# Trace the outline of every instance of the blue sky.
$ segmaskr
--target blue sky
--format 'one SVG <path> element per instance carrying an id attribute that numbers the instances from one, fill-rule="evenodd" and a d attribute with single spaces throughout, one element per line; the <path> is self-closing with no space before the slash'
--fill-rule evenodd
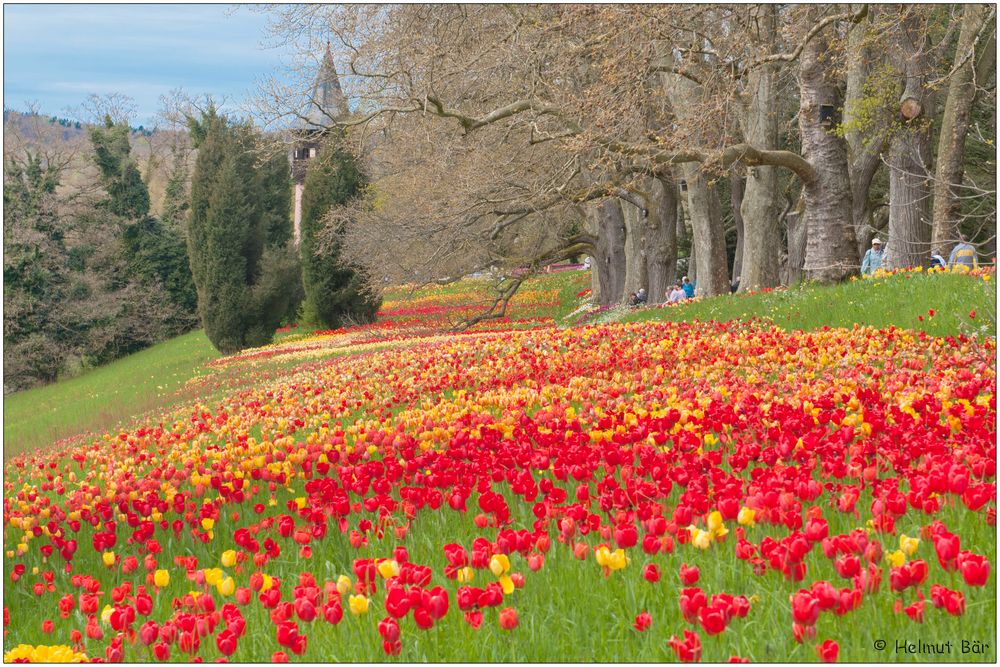
<path id="1" fill-rule="evenodd" d="M 27 102 L 37 102 L 40 112 L 73 118 L 68 109 L 79 107 L 89 94 L 121 93 L 134 99 L 139 112 L 132 125 L 153 125 L 160 95 L 179 87 L 192 96 L 210 92 L 216 99 L 226 98 L 238 103 L 252 93 L 259 79 L 275 73 L 289 58 L 283 50 L 265 47 L 267 16 L 251 11 L 248 6 L 189 4 L 174 5 L 152 4 L 110 5 L 82 4 L 5 4 L 3 12 L 3 82 L 4 107 L 23 111 Z"/>

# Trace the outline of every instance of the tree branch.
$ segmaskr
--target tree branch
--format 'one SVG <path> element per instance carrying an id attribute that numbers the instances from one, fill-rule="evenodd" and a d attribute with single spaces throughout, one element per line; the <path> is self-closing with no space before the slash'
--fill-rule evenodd
<path id="1" fill-rule="evenodd" d="M 772 62 L 790 62 L 796 60 L 803 50 L 814 37 L 826 27 L 832 23 L 843 20 L 848 20 L 852 23 L 858 23 L 868 15 L 869 7 L 866 2 L 857 12 L 848 12 L 827 16 L 810 29 L 792 52 L 766 55 L 754 60 L 746 67 L 744 71 Z"/>

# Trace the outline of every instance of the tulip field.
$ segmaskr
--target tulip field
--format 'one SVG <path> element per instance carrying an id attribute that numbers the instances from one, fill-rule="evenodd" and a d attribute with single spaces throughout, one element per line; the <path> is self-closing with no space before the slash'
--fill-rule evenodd
<path id="1" fill-rule="evenodd" d="M 764 318 L 663 321 L 649 308 L 646 322 L 605 323 L 569 316 L 589 286 L 589 276 L 575 275 L 528 287 L 505 318 L 451 334 L 443 326 L 470 311 L 460 288 L 395 293 L 375 324 L 328 331 L 292 330 L 270 346 L 206 361 L 167 410 L 10 458 L 4 476 L 4 661 L 432 661 L 797 662 L 996 661 L 996 340 L 963 325 L 937 336 L 912 326 L 780 328 Z M 946 316 L 978 326 L 987 314 L 970 308 Z M 977 282 L 994 291 L 995 272 L 948 278 Z M 886 290 L 906 276 L 885 277 Z"/>

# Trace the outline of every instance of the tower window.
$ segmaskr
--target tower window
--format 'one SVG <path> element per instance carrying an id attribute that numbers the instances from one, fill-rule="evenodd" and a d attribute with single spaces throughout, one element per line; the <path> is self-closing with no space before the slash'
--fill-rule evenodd
<path id="1" fill-rule="evenodd" d="M 315 158 L 316 156 L 316 148 L 310 148 L 309 151 L 309 157 L 311 158 Z"/>

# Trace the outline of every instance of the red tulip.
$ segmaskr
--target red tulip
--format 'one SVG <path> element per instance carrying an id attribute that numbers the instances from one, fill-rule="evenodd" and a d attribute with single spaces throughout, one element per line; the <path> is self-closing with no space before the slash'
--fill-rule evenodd
<path id="1" fill-rule="evenodd" d="M 962 574 L 966 584 L 970 586 L 985 586 L 989 577 L 990 567 L 989 561 L 985 557 L 968 552 L 961 552 L 957 559 L 958 567 Z"/>
<path id="2" fill-rule="evenodd" d="M 700 573 L 698 567 L 689 567 L 686 563 L 682 563 L 680 567 L 680 577 L 682 585 L 687 586 L 692 586 L 698 581 Z"/>
<path id="3" fill-rule="evenodd" d="M 685 662 L 696 662 L 700 660 L 701 654 L 701 644 L 699 636 L 695 633 L 688 629 L 684 629 L 684 641 L 679 640 L 675 635 L 671 637 L 668 644 L 674 651 L 680 661 Z"/>
<path id="4" fill-rule="evenodd" d="M 153 651 L 154 655 L 158 661 L 163 662 L 167 661 L 170 656 L 170 650 L 169 645 L 163 642 L 157 642 L 153 647 Z"/>
<path id="5" fill-rule="evenodd" d="M 806 626 L 810 626 L 814 625 L 819 616 L 820 610 L 819 601 L 809 590 L 801 589 L 791 597 L 793 620 L 797 623 Z"/>
<path id="6" fill-rule="evenodd" d="M 827 663 L 836 662 L 839 652 L 839 646 L 837 642 L 828 639 L 816 646 L 817 653 L 822 661 Z"/>
<path id="7" fill-rule="evenodd" d="M 512 630 L 518 626 L 518 615 L 515 609 L 507 607 L 501 610 L 499 616 L 499 623 L 501 628 L 505 630 Z"/>
<path id="8" fill-rule="evenodd" d="M 652 619 L 649 613 L 644 611 L 636 616 L 634 623 L 636 630 L 640 632 L 645 632 L 649 628 Z"/>
<path id="9" fill-rule="evenodd" d="M 718 635 L 726 629 L 727 621 L 725 609 L 713 605 L 703 607 L 698 611 L 699 620 L 703 628 L 708 635 Z"/>
<path id="10" fill-rule="evenodd" d="M 958 536 L 948 532 L 944 532 L 934 536 L 934 547 L 941 567 L 947 571 L 953 570 L 957 568 L 957 560 L 960 550 L 960 540 Z"/>
<path id="11" fill-rule="evenodd" d="M 697 622 L 699 610 L 708 603 L 703 591 L 699 588 L 687 588 L 682 590 L 679 599 L 680 608 L 686 621 L 693 624 Z"/>

